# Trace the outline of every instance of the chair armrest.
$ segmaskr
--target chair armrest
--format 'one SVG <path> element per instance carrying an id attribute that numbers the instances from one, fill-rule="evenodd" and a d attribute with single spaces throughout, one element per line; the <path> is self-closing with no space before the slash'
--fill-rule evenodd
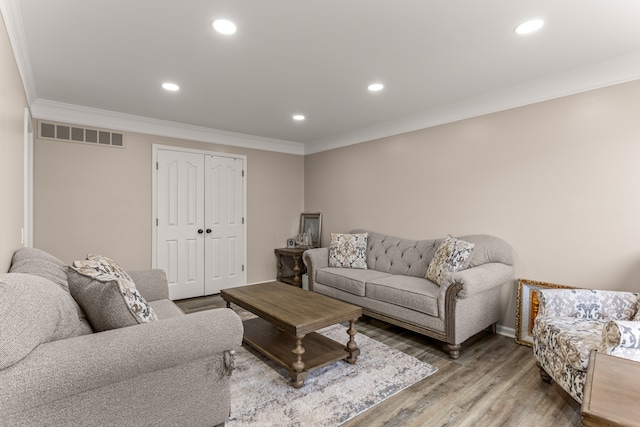
<path id="1" fill-rule="evenodd" d="M 168 283 L 165 271 L 158 269 L 153 269 L 149 270 L 141 270 L 128 272 L 134 282 L 136 287 L 147 301 L 153 301 L 165 299 L 169 299 Z"/>
<path id="2" fill-rule="evenodd" d="M 562 317 L 577 317 L 594 320 L 627 320 L 632 318 L 636 311 L 637 295 L 631 292 L 581 289 L 542 289 L 538 291 L 539 309 L 539 316 Z"/>
<path id="3" fill-rule="evenodd" d="M 640 361 L 640 322 L 636 321 L 616 321 L 607 321 L 603 327 L 602 338 L 598 351 L 606 354 L 631 360 Z"/>
<path id="4" fill-rule="evenodd" d="M 308 278 L 309 290 L 313 291 L 313 286 L 315 282 L 315 276 L 319 268 L 323 268 L 328 267 L 329 249 L 325 247 L 326 248 L 318 248 L 306 250 L 303 254 L 303 262 L 307 268 Z"/>
<path id="5" fill-rule="evenodd" d="M 458 295 L 459 298 L 466 298 L 475 295 L 503 285 L 514 278 L 514 271 L 512 266 L 500 263 L 487 263 L 479 266 L 452 273 L 445 277 L 443 284 L 443 293 L 451 285 L 455 283 L 461 284 L 462 288 Z"/>
<path id="6" fill-rule="evenodd" d="M 182 365 L 240 347 L 243 335 L 243 325 L 238 315 L 230 309 L 220 308 L 161 320 L 144 324 L 71 338 L 42 344 L 23 360 L 0 372 L 0 411 L 14 412 L 104 387 L 137 377 Z"/>

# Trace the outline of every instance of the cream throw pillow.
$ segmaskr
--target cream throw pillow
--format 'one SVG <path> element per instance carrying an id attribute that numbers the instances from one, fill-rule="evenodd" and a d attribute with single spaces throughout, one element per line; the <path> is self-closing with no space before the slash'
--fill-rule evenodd
<path id="1" fill-rule="evenodd" d="M 429 264 L 426 274 L 426 279 L 430 280 L 440 285 L 446 276 L 449 274 L 463 269 L 474 247 L 474 244 L 454 238 L 449 234 L 443 241 L 437 249 L 434 257 Z"/>
<path id="2" fill-rule="evenodd" d="M 347 234 L 331 233 L 331 241 L 329 251 L 329 267 L 367 269 L 366 258 L 366 253 L 368 233 L 356 234 Z"/>

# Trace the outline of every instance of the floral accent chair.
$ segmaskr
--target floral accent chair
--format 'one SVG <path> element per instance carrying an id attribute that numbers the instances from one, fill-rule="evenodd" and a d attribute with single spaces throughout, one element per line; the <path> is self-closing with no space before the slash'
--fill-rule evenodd
<path id="1" fill-rule="evenodd" d="M 577 401 L 582 403 L 583 391 L 590 352 L 594 350 L 614 356 L 640 361 L 640 313 L 638 312 L 639 294 L 630 292 L 577 289 L 551 289 L 538 291 L 539 311 L 534 324 L 533 335 L 533 349 L 543 381 L 548 382 L 553 380 Z"/>

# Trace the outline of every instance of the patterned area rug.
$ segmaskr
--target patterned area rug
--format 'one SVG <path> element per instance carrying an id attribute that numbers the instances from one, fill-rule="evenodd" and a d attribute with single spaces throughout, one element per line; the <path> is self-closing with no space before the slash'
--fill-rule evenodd
<path id="1" fill-rule="evenodd" d="M 236 353 L 236 367 L 231 378 L 231 415 L 226 427 L 257 426 L 306 426 L 338 426 L 435 372 L 438 369 L 361 334 L 357 334 L 355 338 L 361 353 L 355 365 L 340 361 L 310 373 L 301 389 L 295 389 L 290 385 L 287 371 L 242 346 Z M 339 342 L 346 341 L 346 328 L 340 324 L 318 331 Z"/>

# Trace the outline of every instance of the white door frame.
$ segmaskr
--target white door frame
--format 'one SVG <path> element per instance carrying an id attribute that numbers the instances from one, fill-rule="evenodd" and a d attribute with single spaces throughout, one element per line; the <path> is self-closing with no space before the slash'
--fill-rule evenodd
<path id="1" fill-rule="evenodd" d="M 24 196 L 22 240 L 23 247 L 33 247 L 33 164 L 34 142 L 34 133 L 31 114 L 28 108 L 24 108 L 24 167 Z"/>
<path id="2" fill-rule="evenodd" d="M 243 246 L 244 270 L 241 272 L 243 277 L 242 280 L 246 284 L 246 277 L 248 269 L 247 250 L 247 224 L 248 220 L 247 215 L 247 177 L 248 173 L 247 156 L 229 153 L 224 153 L 212 151 L 186 148 L 181 147 L 156 144 L 152 144 L 152 234 L 152 268 L 157 268 L 157 250 L 156 221 L 158 217 L 156 196 L 157 192 L 157 175 L 156 170 L 158 150 L 194 153 L 206 155 L 210 155 L 222 157 L 239 158 L 243 160 L 244 168 L 243 193 L 243 214 L 244 221 L 243 228 L 244 239 Z"/>

